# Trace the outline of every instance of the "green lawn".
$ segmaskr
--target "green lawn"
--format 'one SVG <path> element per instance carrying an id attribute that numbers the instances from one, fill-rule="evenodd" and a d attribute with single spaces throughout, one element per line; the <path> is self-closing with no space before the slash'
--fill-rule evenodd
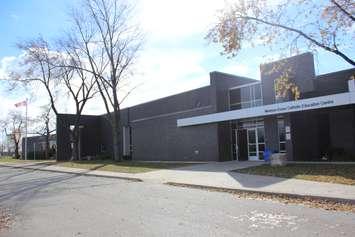
<path id="1" fill-rule="evenodd" d="M 78 168 L 92 170 L 110 171 L 114 172 L 131 173 L 139 173 L 152 171 L 162 169 L 170 169 L 184 166 L 192 164 L 184 163 L 175 163 L 153 162 L 147 162 L 127 161 L 117 162 L 110 160 L 96 160 L 92 161 L 74 161 L 60 162 L 56 163 L 56 165 L 73 168 Z"/>
<path id="2" fill-rule="evenodd" d="M 35 162 L 53 162 L 53 160 L 28 160 L 16 159 L 12 157 L 7 156 L 3 156 L 1 157 L 0 158 L 0 163 L 18 163 Z"/>
<path id="3" fill-rule="evenodd" d="M 185 163 L 181 162 L 181 163 L 175 162 L 177 163 L 163 162 L 148 162 L 126 161 L 118 162 L 110 160 L 104 160 L 82 161 L 76 161 L 56 162 L 52 160 L 27 160 L 27 161 L 19 159 L 15 159 L 11 157 L 0 157 L 0 163 L 17 163 L 40 162 L 48 162 L 49 165 L 56 165 L 65 167 L 76 168 L 91 170 L 96 170 L 117 172 L 128 173 L 139 173 L 152 171 L 162 169 L 170 169 L 194 164 L 192 163 Z"/>
<path id="4" fill-rule="evenodd" d="M 235 172 L 250 174 L 272 176 L 288 178 L 292 178 L 323 182 L 335 183 L 351 185 L 355 185 L 355 164 L 287 164 L 289 165 L 278 167 L 272 167 L 269 165 L 265 165 L 253 167 L 237 170 Z"/>

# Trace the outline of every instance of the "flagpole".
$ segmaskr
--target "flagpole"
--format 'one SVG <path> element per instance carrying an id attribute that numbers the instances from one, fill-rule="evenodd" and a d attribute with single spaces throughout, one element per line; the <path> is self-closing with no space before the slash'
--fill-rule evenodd
<path id="1" fill-rule="evenodd" d="M 27 128 L 28 124 L 27 125 L 28 121 L 28 116 L 27 118 L 28 114 L 28 100 L 26 97 L 26 113 L 25 117 L 26 121 L 25 126 L 25 160 L 27 160 L 27 135 L 28 129 L 27 131 L 28 126 Z"/>

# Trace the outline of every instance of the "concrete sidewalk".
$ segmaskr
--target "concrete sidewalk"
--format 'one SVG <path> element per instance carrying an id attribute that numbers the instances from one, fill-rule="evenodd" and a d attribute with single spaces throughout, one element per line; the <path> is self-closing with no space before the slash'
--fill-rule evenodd
<path id="1" fill-rule="evenodd" d="M 173 183 L 204 186 L 220 188 L 255 191 L 298 195 L 351 200 L 355 201 L 355 186 L 317 182 L 295 179 L 290 179 L 267 176 L 263 176 L 243 174 L 231 171 L 261 164 L 264 164 L 260 162 L 244 162 L 231 161 L 227 162 L 213 162 L 205 164 L 201 164 L 181 167 L 176 169 L 152 171 L 151 172 L 134 174 L 102 171 L 77 169 L 37 163 L 35 164 L 0 164 L 17 168 L 22 168 L 57 172 L 74 173 L 84 175 L 102 176 L 105 177 L 127 179 L 138 181 L 161 183 L 165 183 L 169 182 Z"/>

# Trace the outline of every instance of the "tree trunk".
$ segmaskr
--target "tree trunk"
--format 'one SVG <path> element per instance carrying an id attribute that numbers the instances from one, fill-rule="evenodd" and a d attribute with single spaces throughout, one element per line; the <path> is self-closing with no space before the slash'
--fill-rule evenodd
<path id="1" fill-rule="evenodd" d="M 19 151 L 19 143 L 15 141 L 14 143 L 15 145 L 15 158 L 18 159 L 20 158 Z"/>
<path id="2" fill-rule="evenodd" d="M 113 137 L 113 157 L 115 161 L 122 161 L 122 158 L 120 152 L 120 131 L 120 118 L 119 111 L 116 110 L 114 113 L 112 121 Z"/>
<path id="3" fill-rule="evenodd" d="M 119 103 L 117 98 L 117 94 L 115 90 L 113 90 L 114 104 L 114 113 L 112 118 L 113 138 L 113 156 L 115 161 L 122 161 L 121 152 L 120 132 L 120 108 Z"/>
<path id="4" fill-rule="evenodd" d="M 74 141 L 74 150 L 73 148 L 74 152 L 74 159 L 77 160 L 81 160 L 81 157 L 79 153 L 79 143 L 77 138 L 75 138 Z"/>
<path id="5" fill-rule="evenodd" d="M 71 140 L 73 145 L 72 149 L 72 153 L 71 160 L 81 160 L 81 157 L 79 157 L 79 133 L 77 128 L 75 127 L 73 131 L 71 133 Z"/>
<path id="6" fill-rule="evenodd" d="M 45 143 L 45 159 L 48 160 L 49 160 L 50 157 L 49 156 L 50 147 L 49 140 L 50 136 L 49 127 L 49 123 L 50 122 L 46 121 L 46 133 L 45 140 L 46 138 Z"/>

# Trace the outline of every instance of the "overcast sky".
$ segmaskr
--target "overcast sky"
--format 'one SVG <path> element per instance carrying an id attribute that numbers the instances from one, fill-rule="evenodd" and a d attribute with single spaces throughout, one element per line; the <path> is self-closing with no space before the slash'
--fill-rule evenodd
<path id="1" fill-rule="evenodd" d="M 143 83 L 126 101 L 123 106 L 129 106 L 163 97 L 209 84 L 209 71 L 220 71 L 253 78 L 259 79 L 259 65 L 265 61 L 265 56 L 272 55 L 278 55 L 278 52 L 271 52 L 261 47 L 253 48 L 245 47 L 237 58 L 229 59 L 219 53 L 221 49 L 216 45 L 209 45 L 204 38 L 207 31 L 216 18 L 216 11 L 224 6 L 224 0 L 137 0 L 137 18 L 146 34 L 146 43 L 141 53 L 137 73 L 132 79 Z M 22 53 L 13 46 L 20 40 L 29 39 L 41 35 L 49 40 L 57 38 L 65 29 L 68 25 L 67 17 L 68 9 L 77 1 L 71 0 L 1 0 L 0 17 L 0 77 L 5 69 Z M 349 68 L 348 64 L 344 63 L 341 59 L 326 52 L 321 52 L 316 59 L 316 73 L 320 74 Z M 9 109 L 14 109 L 14 103 L 25 99 L 28 95 L 21 93 L 9 94 L 0 87 L 0 117 L 6 115 Z M 29 104 L 30 115 L 34 116 L 38 111 L 39 106 L 46 102 L 46 94 L 38 89 L 36 99 Z M 89 104 L 84 114 L 101 114 L 105 112 L 102 102 L 98 99 Z M 60 112 L 71 112 L 70 108 L 64 102 Z"/>

